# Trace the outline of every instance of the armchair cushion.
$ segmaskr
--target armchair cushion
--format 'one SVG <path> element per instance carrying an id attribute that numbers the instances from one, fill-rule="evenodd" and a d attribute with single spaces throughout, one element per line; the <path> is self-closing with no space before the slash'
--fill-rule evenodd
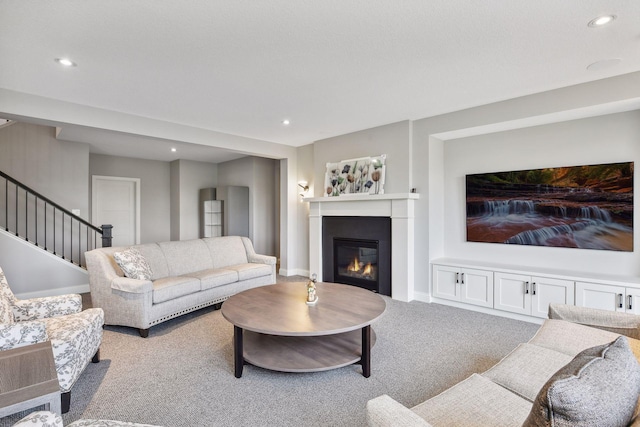
<path id="1" fill-rule="evenodd" d="M 11 323 L 14 321 L 14 317 L 12 307 L 15 297 L 9 287 L 4 273 L 0 267 L 0 323 Z"/>
<path id="2" fill-rule="evenodd" d="M 16 321 L 26 321 L 52 317 L 61 316 L 78 313 L 82 310 L 82 299 L 80 295 L 76 294 L 68 294 L 66 295 L 36 298 L 21 300 L 16 300 L 13 305 L 13 314 Z"/>
<path id="3" fill-rule="evenodd" d="M 149 264 L 141 253 L 136 249 L 130 248 L 120 252 L 114 252 L 113 256 L 116 262 L 123 271 L 126 277 L 141 280 L 150 280 L 153 274 Z"/>
<path id="4" fill-rule="evenodd" d="M 25 417 L 20 420 L 15 424 L 13 424 L 13 427 L 63 427 L 63 422 L 61 416 L 55 413 L 48 411 L 36 411 L 29 414 Z"/>
<path id="5" fill-rule="evenodd" d="M 550 319 L 555 319 L 562 320 L 593 327 L 624 335 L 636 339 L 640 339 L 640 316 L 629 313 L 616 312 L 564 304 L 550 304 L 548 314 Z"/>
<path id="6" fill-rule="evenodd" d="M 7 350 L 23 346 L 46 341 L 48 337 L 45 324 L 43 321 L 35 320 L 37 321 L 29 321 L 14 323 L 10 323 L 0 324 L 0 350 Z"/>

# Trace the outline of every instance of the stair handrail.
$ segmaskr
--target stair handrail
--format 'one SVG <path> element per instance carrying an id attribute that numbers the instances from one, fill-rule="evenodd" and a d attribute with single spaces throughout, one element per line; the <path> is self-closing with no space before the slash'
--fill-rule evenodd
<path id="1" fill-rule="evenodd" d="M 97 227 L 75 214 L 44 196 L 38 192 L 18 181 L 12 177 L 1 171 L 0 172 L 0 176 L 6 179 L 16 185 L 29 192 L 53 206 L 57 209 L 72 217 L 78 221 L 91 228 L 95 231 L 102 234 L 102 228 Z"/>

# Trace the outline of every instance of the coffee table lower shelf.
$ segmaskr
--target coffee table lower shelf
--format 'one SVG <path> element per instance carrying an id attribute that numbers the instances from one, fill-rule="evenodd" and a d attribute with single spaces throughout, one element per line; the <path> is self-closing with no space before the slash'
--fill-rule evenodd
<path id="1" fill-rule="evenodd" d="M 255 366 L 271 370 L 286 372 L 313 372 L 330 370 L 361 362 L 362 346 L 362 334 L 361 329 L 333 335 L 311 336 L 284 336 L 268 335 L 245 330 L 243 336 L 244 346 L 243 353 L 245 361 Z M 376 336 L 372 328 L 371 333 L 370 349 L 375 344 Z"/>

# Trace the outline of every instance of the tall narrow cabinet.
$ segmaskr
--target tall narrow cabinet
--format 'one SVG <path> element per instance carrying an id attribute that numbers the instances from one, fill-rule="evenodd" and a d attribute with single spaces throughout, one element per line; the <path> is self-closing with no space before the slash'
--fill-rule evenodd
<path id="1" fill-rule="evenodd" d="M 223 209 L 223 201 L 216 200 L 216 189 L 213 188 L 200 189 L 199 205 L 200 221 L 200 237 L 215 237 L 223 235 L 224 214 Z"/>

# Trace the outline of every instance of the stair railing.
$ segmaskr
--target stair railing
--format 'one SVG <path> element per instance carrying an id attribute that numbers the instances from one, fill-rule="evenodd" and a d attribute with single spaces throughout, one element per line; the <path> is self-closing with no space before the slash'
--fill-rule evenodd
<path id="1" fill-rule="evenodd" d="M 0 209 L 0 227 L 9 232 L 57 256 L 81 267 L 85 267 L 84 252 L 99 247 L 110 247 L 112 243 L 112 225 L 95 226 L 56 203 L 1 171 L 0 172 L 0 207 L 3 200 L 5 209 Z"/>

